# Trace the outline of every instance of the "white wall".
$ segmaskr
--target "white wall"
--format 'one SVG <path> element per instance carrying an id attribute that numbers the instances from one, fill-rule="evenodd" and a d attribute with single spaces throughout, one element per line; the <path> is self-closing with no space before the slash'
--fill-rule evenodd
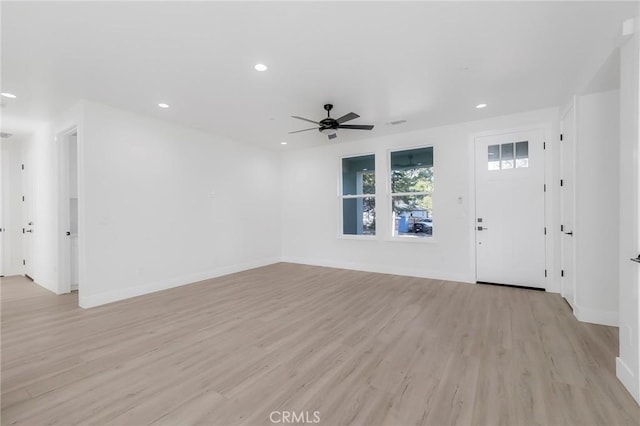
<path id="1" fill-rule="evenodd" d="M 619 178 L 618 174 L 619 160 L 619 90 L 613 90 L 578 97 L 575 148 L 576 157 L 575 162 L 575 222 L 574 231 L 576 263 L 575 267 L 576 287 L 574 313 L 579 320 L 583 321 L 618 326 L 619 286 L 618 274 L 619 254 L 619 232 L 617 219 L 619 214 Z"/>
<path id="2" fill-rule="evenodd" d="M 82 124 L 79 134 L 80 180 L 79 194 L 80 290 L 80 306 L 87 307 L 278 261 L 280 253 L 280 161 L 277 153 L 239 144 L 232 141 L 163 121 L 91 103 L 85 103 Z"/>
<path id="3" fill-rule="evenodd" d="M 6 276 L 23 274 L 22 215 L 22 174 L 21 170 L 22 158 L 22 142 L 14 138 L 1 141 L 2 175 L 2 195 L 1 199 L 2 205 L 2 219 L 0 227 L 4 228 L 2 235 L 2 266 L 0 274 Z"/>
<path id="4" fill-rule="evenodd" d="M 362 270 L 471 282 L 475 282 L 475 252 L 473 166 L 472 135 L 481 132 L 521 128 L 543 128 L 547 143 L 547 180 L 556 179 L 558 162 L 551 160 L 558 134 L 558 108 L 542 110 L 502 117 L 347 143 L 333 142 L 321 147 L 291 152 L 283 154 L 283 260 L 292 262 L 340 267 Z M 386 195 L 385 182 L 377 181 L 378 205 L 376 211 L 377 239 L 359 239 L 339 238 L 338 193 L 339 158 L 347 155 L 376 153 L 376 169 L 385 170 L 388 149 L 434 144 L 435 149 L 434 238 L 436 242 L 389 241 L 390 231 L 390 214 L 384 207 L 383 200 Z M 558 224 L 552 216 L 547 223 L 549 233 L 547 249 L 549 276 L 547 290 L 559 291 L 556 255 L 558 239 L 551 237 Z M 547 212 L 553 211 L 553 204 L 557 199 L 551 187 L 547 194 Z"/>
<path id="5" fill-rule="evenodd" d="M 640 402 L 640 297 L 639 293 L 640 281 L 640 265 L 628 260 L 640 254 L 640 208 L 638 204 L 640 200 L 639 163 L 640 139 L 639 123 L 640 106 L 640 37 L 638 33 L 640 29 L 640 16 L 636 20 L 636 31 L 620 49 L 620 168 L 619 172 L 620 182 L 620 209 L 619 222 L 620 248 L 619 252 L 620 304 L 619 320 L 620 332 L 620 354 L 616 361 L 616 371 L 618 377 L 638 402 Z"/>

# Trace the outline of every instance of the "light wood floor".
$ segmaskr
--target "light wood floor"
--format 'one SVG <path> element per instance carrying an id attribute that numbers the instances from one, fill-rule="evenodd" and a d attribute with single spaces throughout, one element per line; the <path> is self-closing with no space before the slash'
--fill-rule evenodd
<path id="1" fill-rule="evenodd" d="M 289 264 L 278 264 L 87 310 L 77 308 L 77 294 L 56 296 L 22 278 L 2 278 L 2 424 L 48 425 L 192 425 L 268 424 L 271 411 L 310 412 L 319 411 L 320 425 L 521 425 L 638 425 L 640 409 L 615 377 L 614 366 L 618 345 L 617 328 L 578 323 L 559 295 L 527 290 L 465 284 Z"/>

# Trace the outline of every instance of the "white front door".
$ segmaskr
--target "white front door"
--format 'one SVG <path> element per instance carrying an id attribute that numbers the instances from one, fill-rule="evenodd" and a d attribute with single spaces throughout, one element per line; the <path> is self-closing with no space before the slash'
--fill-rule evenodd
<path id="1" fill-rule="evenodd" d="M 475 138 L 476 200 L 476 281 L 481 282 L 545 288 L 545 235 L 544 210 L 544 169 L 543 132 L 539 130 L 479 137 Z"/>
<path id="2" fill-rule="evenodd" d="M 564 116 L 561 123 L 562 133 L 560 144 L 561 158 L 561 267 L 561 294 L 573 309 L 575 300 L 575 274 L 574 270 L 575 256 L 575 251 L 573 233 L 573 229 L 575 221 L 574 200 L 574 169 L 575 165 L 574 118 L 574 108 L 572 107 Z"/>

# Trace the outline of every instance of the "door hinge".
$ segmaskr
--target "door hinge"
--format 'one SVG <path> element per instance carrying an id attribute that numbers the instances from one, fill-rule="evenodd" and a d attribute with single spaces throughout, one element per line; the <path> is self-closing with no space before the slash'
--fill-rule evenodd
<path id="1" fill-rule="evenodd" d="M 564 227 L 562 224 L 560 227 L 560 231 L 563 232 L 564 228 Z"/>
<path id="2" fill-rule="evenodd" d="M 24 202 L 25 201 L 25 197 L 23 195 L 22 197 L 22 201 Z"/>
<path id="3" fill-rule="evenodd" d="M 563 134 L 560 134 L 560 141 L 564 140 L 563 139 Z"/>
<path id="4" fill-rule="evenodd" d="M 561 270 L 561 277 L 564 277 L 564 270 Z"/>
<path id="5" fill-rule="evenodd" d="M 563 184 L 563 179 L 561 179 L 560 181 L 560 185 L 562 188 Z"/>
<path id="6" fill-rule="evenodd" d="M 25 168 L 24 164 L 21 164 L 21 169 L 24 170 Z"/>
<path id="7" fill-rule="evenodd" d="M 547 235 L 547 229 L 548 228 L 544 227 L 544 235 Z"/>
<path id="8" fill-rule="evenodd" d="M 543 141 L 543 150 L 546 150 L 546 141 Z"/>
<path id="9" fill-rule="evenodd" d="M 547 276 L 547 271 L 545 268 L 544 273 L 546 279 Z"/>
<path id="10" fill-rule="evenodd" d="M 546 188 L 547 190 L 546 185 L 547 184 L 544 184 L 543 187 L 544 192 L 546 192 Z"/>
<path id="11" fill-rule="evenodd" d="M 23 259 L 23 265 L 26 265 L 26 261 L 27 260 Z"/>

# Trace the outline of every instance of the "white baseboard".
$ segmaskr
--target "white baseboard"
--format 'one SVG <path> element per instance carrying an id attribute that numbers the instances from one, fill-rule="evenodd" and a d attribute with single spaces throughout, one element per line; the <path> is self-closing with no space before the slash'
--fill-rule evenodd
<path id="1" fill-rule="evenodd" d="M 471 277 L 465 274 L 456 274 L 444 273 L 440 271 L 427 270 L 415 268 L 397 267 L 382 266 L 341 261 L 325 260 L 309 259 L 290 257 L 285 256 L 280 260 L 284 262 L 344 269 L 359 271 L 379 273 L 413 277 L 469 283 L 475 283 L 475 277 Z"/>
<path id="2" fill-rule="evenodd" d="M 636 401 L 640 404 L 640 379 L 636 377 L 633 372 L 620 357 L 616 357 L 616 375 L 618 379 L 622 382 L 625 387 Z"/>
<path id="3" fill-rule="evenodd" d="M 602 325 L 618 327 L 619 325 L 619 313 L 616 311 L 612 311 L 596 310 L 580 306 L 577 302 L 574 305 L 574 315 L 579 321 L 584 322 Z"/>
<path id="4" fill-rule="evenodd" d="M 90 308 L 126 299 L 193 283 L 226 275 L 280 262 L 279 258 L 268 258 L 255 261 L 233 265 L 183 276 L 161 281 L 136 286 L 97 294 L 88 296 L 83 296 L 82 286 L 79 290 L 79 306 L 83 308 Z"/>

